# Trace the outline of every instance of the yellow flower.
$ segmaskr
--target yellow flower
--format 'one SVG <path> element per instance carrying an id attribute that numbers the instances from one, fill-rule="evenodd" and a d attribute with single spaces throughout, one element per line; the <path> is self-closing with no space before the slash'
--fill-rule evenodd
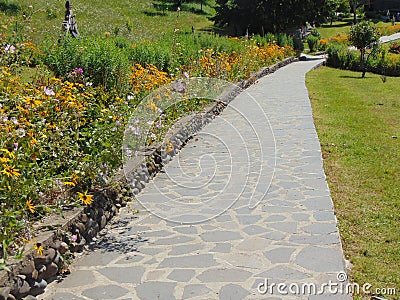
<path id="1" fill-rule="evenodd" d="M 73 187 L 77 185 L 73 182 L 65 181 L 67 182 L 62 182 L 66 185 L 73 186 Z"/>
<path id="2" fill-rule="evenodd" d="M 9 177 L 16 176 L 14 177 L 18 177 L 22 175 L 18 172 L 19 170 L 20 169 L 16 169 L 14 166 L 10 166 L 6 164 L 2 166 L 5 168 L 0 172 L 2 173 Z"/>
<path id="3" fill-rule="evenodd" d="M 25 102 L 33 108 L 36 106 L 40 105 L 43 102 L 39 100 L 31 97 L 25 97 Z"/>
<path id="4" fill-rule="evenodd" d="M 10 159 L 6 157 L 0 157 L 0 163 L 6 163 L 10 161 Z"/>
<path id="5" fill-rule="evenodd" d="M 30 199 L 26 201 L 26 204 L 28 209 L 31 213 L 35 213 L 35 206 L 32 204 L 32 200 Z"/>
<path id="6" fill-rule="evenodd" d="M 94 195 L 91 195 L 87 194 L 87 190 L 85 193 L 82 193 L 78 192 L 78 198 L 83 204 L 90 205 L 92 203 L 93 199 L 92 200 L 93 196 Z"/>
<path id="7" fill-rule="evenodd" d="M 33 247 L 36 251 L 36 255 L 38 256 L 42 256 L 44 250 L 43 245 L 42 247 L 40 243 L 37 243 L 35 242 Z"/>
<path id="8" fill-rule="evenodd" d="M 14 159 L 15 158 L 15 154 L 12 152 L 6 149 L 2 148 L 1 150 L 0 148 L 0 151 L 2 151 L 6 153 L 11 159 Z"/>

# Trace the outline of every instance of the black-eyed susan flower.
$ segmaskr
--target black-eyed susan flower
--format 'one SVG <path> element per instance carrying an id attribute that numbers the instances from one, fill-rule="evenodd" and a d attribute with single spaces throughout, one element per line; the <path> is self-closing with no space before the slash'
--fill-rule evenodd
<path id="1" fill-rule="evenodd" d="M 20 169 L 16 169 L 14 166 L 10 166 L 6 164 L 4 164 L 3 167 L 4 169 L 1 171 L 0 172 L 4 174 L 8 177 L 14 177 L 12 176 L 18 177 L 22 175 L 18 172 L 19 170 Z"/>
<path id="2" fill-rule="evenodd" d="M 78 198 L 82 203 L 86 205 L 90 205 L 92 203 L 93 199 L 92 200 L 93 196 L 94 195 L 87 194 L 87 190 L 85 193 L 82 193 L 78 192 Z"/>
<path id="3" fill-rule="evenodd" d="M 32 200 L 30 199 L 26 201 L 26 204 L 28 209 L 31 213 L 35 213 L 35 206 L 32 204 Z"/>

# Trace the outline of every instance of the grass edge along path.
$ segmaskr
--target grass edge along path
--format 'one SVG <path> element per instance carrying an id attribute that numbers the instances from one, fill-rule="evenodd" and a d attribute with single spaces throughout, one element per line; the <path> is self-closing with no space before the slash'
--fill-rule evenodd
<path id="1" fill-rule="evenodd" d="M 325 170 L 334 203 L 345 255 L 353 265 L 351 275 L 351 280 L 361 285 L 368 283 L 375 289 L 396 288 L 396 296 L 380 294 L 388 299 L 399 299 L 400 287 L 400 233 L 399 228 L 400 190 L 399 186 L 400 178 L 400 154 L 398 150 L 400 145 L 400 98 L 400 78 L 389 77 L 384 84 L 379 76 L 368 73 L 365 79 L 360 79 L 360 73 L 323 67 L 307 74 L 306 80 L 313 109 L 314 120 L 323 152 Z"/>

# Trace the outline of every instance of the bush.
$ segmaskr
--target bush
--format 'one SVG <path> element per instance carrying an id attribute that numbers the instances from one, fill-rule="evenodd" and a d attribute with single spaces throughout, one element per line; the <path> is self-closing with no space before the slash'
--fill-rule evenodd
<path id="1" fill-rule="evenodd" d="M 293 40 L 293 46 L 294 50 L 298 52 L 302 52 L 304 49 L 304 44 L 301 38 L 298 37 L 294 37 Z"/>
<path id="2" fill-rule="evenodd" d="M 319 38 L 313 35 L 309 35 L 306 40 L 308 44 L 310 51 L 311 52 L 315 52 L 318 48 Z"/>
<path id="3" fill-rule="evenodd" d="M 69 78 L 73 70 L 81 69 L 85 78 L 97 86 L 99 85 L 103 86 L 108 90 L 115 89 L 122 90 L 126 85 L 131 66 L 127 52 L 120 48 L 121 44 L 116 43 L 112 38 L 83 38 L 75 39 L 67 37 L 61 40 L 56 46 L 45 49 L 43 61 L 58 77 Z"/>
<path id="4" fill-rule="evenodd" d="M 347 46 L 336 44 L 330 44 L 327 49 L 328 57 L 327 61 L 327 65 L 333 67 L 342 69 L 346 69 L 358 71 L 359 69 L 359 57 L 356 51 L 349 50 Z"/>
<path id="5" fill-rule="evenodd" d="M 276 41 L 279 46 L 284 47 L 288 46 L 293 47 L 293 39 L 289 36 L 283 33 L 280 33 L 276 35 Z"/>

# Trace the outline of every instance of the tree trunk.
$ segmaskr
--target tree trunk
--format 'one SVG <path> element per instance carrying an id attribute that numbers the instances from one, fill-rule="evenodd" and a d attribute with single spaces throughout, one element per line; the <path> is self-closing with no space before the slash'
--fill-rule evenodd
<path id="1" fill-rule="evenodd" d="M 361 50 L 360 61 L 360 65 L 362 73 L 362 78 L 364 78 L 366 73 L 365 55 L 365 49 L 361 49 L 360 52 Z"/>

